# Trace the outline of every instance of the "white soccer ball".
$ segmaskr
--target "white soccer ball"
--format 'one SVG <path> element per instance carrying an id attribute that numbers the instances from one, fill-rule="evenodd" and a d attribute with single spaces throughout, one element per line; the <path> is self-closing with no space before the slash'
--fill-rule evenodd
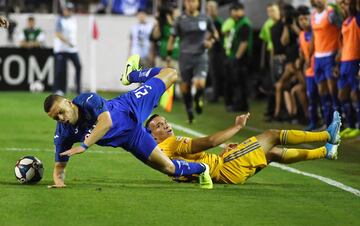
<path id="1" fill-rule="evenodd" d="M 22 184 L 35 184 L 39 182 L 42 179 L 44 170 L 42 162 L 37 158 L 33 156 L 25 156 L 17 161 L 15 167 L 15 175 L 17 180 Z"/>
<path id="2" fill-rule="evenodd" d="M 30 91 L 33 92 L 40 92 L 44 91 L 44 87 L 45 88 L 43 83 L 39 80 L 35 80 L 37 81 L 32 82 L 29 87 Z"/>

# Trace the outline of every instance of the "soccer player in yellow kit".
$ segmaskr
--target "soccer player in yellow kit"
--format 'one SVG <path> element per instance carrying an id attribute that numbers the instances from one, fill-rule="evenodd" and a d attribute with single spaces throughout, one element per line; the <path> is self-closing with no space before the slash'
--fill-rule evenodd
<path id="1" fill-rule="evenodd" d="M 265 167 L 271 162 L 276 162 L 288 164 L 301 161 L 325 158 L 332 160 L 337 158 L 338 149 L 340 138 L 339 132 L 341 124 L 341 119 L 339 113 L 335 110 L 332 122 L 325 131 L 317 132 L 311 132 L 296 130 L 268 130 L 256 136 L 250 138 L 238 144 L 228 144 L 219 155 L 204 152 L 225 142 L 246 126 L 246 123 L 250 115 L 249 113 L 242 115 L 236 117 L 235 125 L 209 136 L 194 139 L 186 137 L 175 136 L 171 126 L 164 117 L 156 114 L 151 116 L 147 121 L 145 126 L 152 135 L 164 153 L 172 159 L 183 159 L 189 161 L 206 163 L 210 168 L 210 174 L 214 183 L 243 184 L 250 177 Z M 311 142 L 327 142 L 324 146 L 314 149 L 305 149 L 277 147 L 277 145 L 296 144 L 308 143 Z"/>

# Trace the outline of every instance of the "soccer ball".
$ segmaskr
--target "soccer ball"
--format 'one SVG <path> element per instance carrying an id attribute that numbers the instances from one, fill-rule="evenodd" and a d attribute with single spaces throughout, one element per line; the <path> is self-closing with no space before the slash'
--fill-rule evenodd
<path id="1" fill-rule="evenodd" d="M 15 175 L 17 180 L 22 184 L 35 184 L 39 182 L 42 179 L 44 170 L 42 162 L 37 158 L 33 156 L 25 156 L 17 161 L 15 167 Z"/>
<path id="2" fill-rule="evenodd" d="M 35 80 L 37 81 L 32 82 L 29 86 L 30 91 L 33 92 L 40 92 L 44 91 L 44 87 L 45 88 L 43 83 L 39 80 Z"/>

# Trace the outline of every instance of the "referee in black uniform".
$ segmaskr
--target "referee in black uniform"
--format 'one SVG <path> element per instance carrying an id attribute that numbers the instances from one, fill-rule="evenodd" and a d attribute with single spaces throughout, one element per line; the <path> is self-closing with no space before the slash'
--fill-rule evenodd
<path id="1" fill-rule="evenodd" d="M 199 7 L 200 5 L 199 0 L 184 0 L 185 10 L 183 14 L 176 19 L 168 44 L 168 55 L 171 55 L 176 36 L 178 36 L 180 40 L 180 51 L 179 62 L 180 74 L 182 79 L 180 87 L 188 116 L 189 123 L 192 123 L 194 118 L 193 109 L 193 98 L 191 92 L 192 83 L 197 90 L 194 98 L 195 104 L 195 109 L 198 114 L 201 114 L 203 109 L 203 97 L 208 69 L 208 60 L 207 49 L 211 48 L 215 40 L 218 40 L 218 34 L 212 21 L 204 14 L 200 12 Z"/>

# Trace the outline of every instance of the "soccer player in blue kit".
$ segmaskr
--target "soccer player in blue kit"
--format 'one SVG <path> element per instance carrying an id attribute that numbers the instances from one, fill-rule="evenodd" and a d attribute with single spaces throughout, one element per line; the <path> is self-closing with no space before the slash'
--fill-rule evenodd
<path id="1" fill-rule="evenodd" d="M 125 70 L 121 80 L 124 85 L 128 85 L 135 82 L 143 83 L 140 87 L 123 95 L 117 97 L 108 101 L 95 93 L 83 93 L 76 97 L 71 101 L 61 96 L 53 94 L 48 96 L 44 102 L 44 109 L 48 116 L 57 121 L 56 131 L 54 136 L 55 152 L 55 164 L 53 174 L 54 185 L 49 186 L 49 188 L 60 188 L 65 187 L 64 178 L 65 169 L 70 156 L 84 152 L 95 143 L 101 146 L 121 147 L 130 152 L 137 158 L 154 169 L 171 176 L 182 176 L 196 174 L 200 174 L 200 188 L 211 189 L 213 186 L 209 172 L 209 168 L 206 164 L 200 163 L 188 162 L 181 160 L 170 160 L 161 150 L 149 132 L 143 127 L 143 123 L 148 117 L 157 105 L 160 98 L 164 91 L 174 83 L 177 78 L 177 74 L 176 70 L 169 68 L 154 68 L 139 70 L 139 66 L 140 56 L 134 55 L 128 59 Z M 81 142 L 81 144 L 73 147 L 75 142 Z M 172 133 L 171 129 L 168 133 Z"/>

